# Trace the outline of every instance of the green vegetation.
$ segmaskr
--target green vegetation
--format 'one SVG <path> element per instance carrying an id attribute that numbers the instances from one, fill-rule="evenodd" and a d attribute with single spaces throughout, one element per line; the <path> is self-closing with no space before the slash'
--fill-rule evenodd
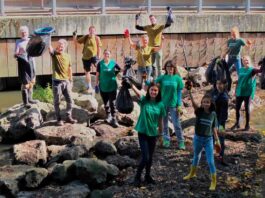
<path id="1" fill-rule="evenodd" d="M 37 84 L 34 89 L 33 94 L 33 98 L 38 100 L 42 102 L 51 103 L 53 103 L 53 94 L 51 85 L 48 83 L 46 88 L 44 88 Z"/>

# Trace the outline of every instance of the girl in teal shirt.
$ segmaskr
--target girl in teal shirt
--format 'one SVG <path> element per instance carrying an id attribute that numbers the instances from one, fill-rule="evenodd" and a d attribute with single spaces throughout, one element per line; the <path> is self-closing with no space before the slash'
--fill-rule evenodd
<path id="1" fill-rule="evenodd" d="M 148 87 L 147 91 L 146 96 L 142 96 L 139 90 L 132 84 L 132 88 L 138 97 L 139 101 L 140 109 L 141 109 L 139 118 L 135 127 L 135 128 L 138 133 L 139 142 L 142 156 L 135 177 L 134 184 L 139 187 L 141 183 L 141 174 L 144 168 L 146 168 L 145 182 L 153 184 L 155 183 L 154 179 L 152 178 L 150 174 L 152 163 L 153 154 L 155 149 L 156 141 L 159 134 L 157 128 L 159 128 L 159 131 L 162 131 L 163 125 L 162 119 L 165 115 L 165 108 L 161 99 L 161 95 L 160 91 L 159 86 L 152 82 Z"/>

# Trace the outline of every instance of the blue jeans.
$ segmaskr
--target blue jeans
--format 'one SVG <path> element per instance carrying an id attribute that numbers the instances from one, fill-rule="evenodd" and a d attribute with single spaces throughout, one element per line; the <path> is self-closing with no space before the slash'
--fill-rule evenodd
<path id="1" fill-rule="evenodd" d="M 137 174 L 141 174 L 142 171 L 145 167 L 146 169 L 146 175 L 150 175 L 154 150 L 155 150 L 156 142 L 157 137 L 155 136 L 148 136 L 144 134 L 138 133 L 138 137 L 141 151 L 141 160 L 139 164 L 137 172 L 139 173 Z"/>
<path id="2" fill-rule="evenodd" d="M 236 69 L 237 75 L 239 75 L 239 70 L 241 67 L 241 59 L 240 57 L 232 56 L 229 55 L 228 62 L 227 64 L 229 69 L 231 69 L 232 65 L 235 65 Z"/>
<path id="3" fill-rule="evenodd" d="M 166 110 L 166 115 L 163 119 L 163 126 L 164 124 L 163 131 L 163 138 L 166 140 L 170 140 L 170 135 L 168 130 L 168 126 L 169 114 L 170 114 L 174 128 L 176 136 L 179 142 L 180 141 L 184 141 L 183 133 L 180 122 L 179 117 L 179 113 L 178 115 L 177 108 L 175 107 L 167 107 Z"/>
<path id="4" fill-rule="evenodd" d="M 146 74 L 146 80 L 150 82 L 151 80 L 152 67 L 150 66 L 138 66 L 137 75 L 137 77 L 140 83 L 142 84 L 143 82 L 143 74 Z"/>
<path id="5" fill-rule="evenodd" d="M 210 173 L 212 174 L 216 173 L 216 170 L 214 162 L 214 154 L 213 141 L 213 137 L 205 137 L 199 136 L 195 134 L 194 136 L 193 143 L 194 154 L 193 159 L 192 165 L 194 166 L 198 166 L 203 148 L 205 149 L 206 156 L 207 162 L 210 168 Z"/>

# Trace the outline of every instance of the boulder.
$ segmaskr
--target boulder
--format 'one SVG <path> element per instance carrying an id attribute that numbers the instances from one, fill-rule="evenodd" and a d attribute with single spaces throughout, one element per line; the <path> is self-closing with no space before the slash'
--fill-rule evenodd
<path id="1" fill-rule="evenodd" d="M 121 190 L 120 187 L 116 186 L 111 186 L 103 190 L 99 190 L 97 189 L 92 191 L 90 197 L 91 198 L 112 198 L 115 194 L 115 193 L 120 191 Z"/>
<path id="2" fill-rule="evenodd" d="M 28 141 L 23 143 L 14 145 L 14 151 L 15 159 L 17 162 L 29 165 L 43 164 L 46 163 L 47 159 L 47 150 L 45 141 L 39 140 L 31 140 L 33 141 Z"/>
<path id="3" fill-rule="evenodd" d="M 138 140 L 137 137 L 123 137 L 116 141 L 114 145 L 115 145 L 117 149 L 119 154 L 122 155 L 126 155 L 132 158 L 137 158 L 140 154 L 141 153 Z"/>
<path id="4" fill-rule="evenodd" d="M 0 167 L 3 166 L 8 165 L 12 165 L 14 159 L 13 150 L 13 146 L 11 145 L 3 145 L 3 143 L 0 147 Z"/>
<path id="5" fill-rule="evenodd" d="M 65 148 L 59 152 L 59 153 L 49 160 L 49 162 L 45 165 L 48 166 L 53 163 L 61 163 L 66 160 L 75 160 L 79 158 L 80 157 L 84 156 L 88 156 L 89 152 L 89 148 L 85 148 L 87 147 L 84 145 L 68 145 L 63 147 Z"/>
<path id="6" fill-rule="evenodd" d="M 100 156 L 105 157 L 109 155 L 115 155 L 117 152 L 117 150 L 113 143 L 112 143 L 108 141 L 102 140 L 98 142 L 97 142 L 95 146 L 94 147 L 94 148 L 96 155 Z"/>
<path id="7" fill-rule="evenodd" d="M 135 167 L 137 164 L 136 160 L 131 158 L 127 156 L 126 155 L 122 156 L 118 154 L 116 155 L 111 155 L 106 157 L 108 158 L 104 159 L 110 164 L 112 164 L 116 166 L 120 169 L 123 169 L 129 167 Z"/>
<path id="8" fill-rule="evenodd" d="M 74 181 L 66 185 L 61 186 L 55 185 L 50 185 L 43 188 L 39 189 L 36 191 L 22 191 L 17 194 L 17 198 L 34 198 L 38 197 L 47 198 L 53 197 L 64 198 L 86 198 L 90 194 L 90 190 L 87 184 L 84 184 L 79 181 Z"/>
<path id="9" fill-rule="evenodd" d="M 0 115 L 0 136 L 3 141 L 10 141 L 8 142 L 17 141 L 21 141 L 21 140 L 33 138 L 33 130 L 41 125 L 43 119 L 39 109 L 37 107 L 33 107 L 29 109 L 24 108 L 23 105 L 15 105 L 9 109 L 4 113 Z"/>
<path id="10" fill-rule="evenodd" d="M 123 136 L 127 134 L 131 129 L 123 126 L 121 125 L 117 128 L 113 128 L 113 127 L 105 123 L 104 122 L 103 120 L 99 120 L 97 121 L 91 125 L 91 128 L 95 130 L 97 136 L 98 136 L 102 139 L 108 139 L 109 141 L 116 140 L 118 138 Z"/>
<path id="11" fill-rule="evenodd" d="M 110 176 L 116 176 L 119 174 L 119 170 L 116 166 L 109 164 L 105 161 L 93 158 L 79 158 L 79 159 L 75 161 L 71 160 L 67 160 L 62 163 L 64 164 L 58 164 L 55 166 L 51 175 L 54 180 L 58 181 L 63 182 L 75 179 L 77 179 L 89 184 L 94 185 L 105 183 Z"/>
<path id="12" fill-rule="evenodd" d="M 47 146 L 48 160 L 49 160 L 57 155 L 66 148 L 66 145 L 49 145 L 51 146 Z"/>
<path id="13" fill-rule="evenodd" d="M 197 67 L 199 68 L 190 71 L 189 74 L 189 78 L 193 83 L 196 87 L 197 86 L 201 87 L 203 83 L 206 83 L 207 82 L 206 79 L 205 75 L 206 69 L 205 67 Z"/>
<path id="14" fill-rule="evenodd" d="M 91 148 L 94 144 L 94 139 L 96 134 L 94 130 L 83 125 L 79 124 L 66 124 L 62 126 L 57 126 L 51 125 L 50 126 L 48 122 L 47 125 L 41 128 L 36 129 L 35 132 L 36 138 L 41 140 L 45 140 L 47 145 L 62 145 L 69 144 L 80 145 L 84 144 L 87 148 Z"/>
<path id="15" fill-rule="evenodd" d="M 80 94 L 77 97 L 73 98 L 73 99 L 75 103 L 75 105 L 82 107 L 84 109 L 88 110 L 90 112 L 97 112 L 98 108 L 98 103 L 96 99 L 94 99 L 96 98 L 90 95 Z"/>
<path id="16" fill-rule="evenodd" d="M 0 167 L 0 192 L 4 192 L 7 194 L 5 195 L 10 195 L 15 196 L 19 190 L 20 190 L 24 188 L 35 188 L 39 186 L 43 180 L 47 177 L 48 173 L 47 169 L 41 168 L 36 168 L 31 166 L 25 165 L 17 165 L 9 166 L 10 165 L 6 166 Z"/>
<path id="17" fill-rule="evenodd" d="M 72 112 L 72 117 L 77 120 L 78 123 L 87 123 L 90 118 L 93 117 L 93 112 L 89 112 L 89 111 L 83 108 L 76 105 L 73 105 Z M 61 102 L 60 107 L 61 111 L 60 114 L 62 118 L 62 120 L 65 120 L 66 118 L 66 113 L 65 108 L 66 110 L 66 104 L 65 102 Z M 56 120 L 56 116 L 54 111 L 47 113 L 46 120 L 49 121 Z"/>
<path id="18" fill-rule="evenodd" d="M 140 113 L 140 105 L 139 107 L 138 103 L 134 102 L 134 108 L 132 112 L 133 113 L 127 114 L 121 114 L 119 113 L 118 119 L 119 123 L 124 125 L 127 126 L 131 126 L 135 125 L 139 117 Z"/>

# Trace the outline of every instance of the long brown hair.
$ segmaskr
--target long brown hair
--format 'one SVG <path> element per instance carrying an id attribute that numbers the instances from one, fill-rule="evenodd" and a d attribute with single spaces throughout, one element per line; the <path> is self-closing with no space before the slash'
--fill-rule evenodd
<path id="1" fill-rule="evenodd" d="M 174 74 L 179 74 L 179 72 L 176 65 L 175 65 L 173 60 L 169 60 L 167 61 L 166 61 L 165 65 L 164 63 L 165 74 L 168 74 L 168 71 L 167 73 L 166 67 L 174 67 L 174 73 L 172 74 L 176 75 Z"/>

